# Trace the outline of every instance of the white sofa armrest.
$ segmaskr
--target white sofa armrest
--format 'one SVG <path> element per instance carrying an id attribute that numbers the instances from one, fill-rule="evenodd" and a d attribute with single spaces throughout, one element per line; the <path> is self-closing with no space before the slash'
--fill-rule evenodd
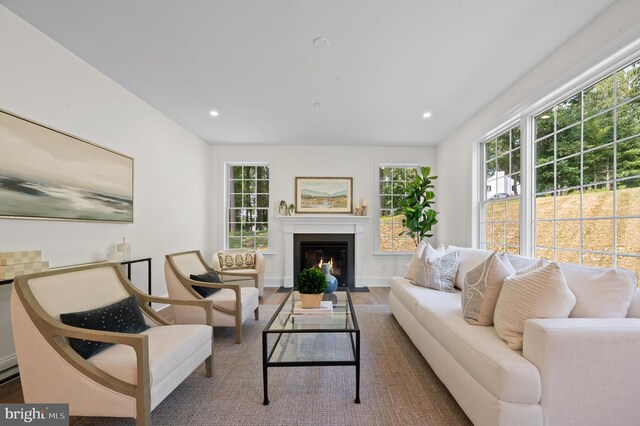
<path id="1" fill-rule="evenodd" d="M 545 425 L 598 425 L 607 424 L 626 425 L 637 424 L 640 412 L 640 319 L 630 318 L 569 318 L 565 319 L 538 319 L 525 321 L 523 356 L 538 368 L 541 378 L 541 404 L 543 408 Z"/>

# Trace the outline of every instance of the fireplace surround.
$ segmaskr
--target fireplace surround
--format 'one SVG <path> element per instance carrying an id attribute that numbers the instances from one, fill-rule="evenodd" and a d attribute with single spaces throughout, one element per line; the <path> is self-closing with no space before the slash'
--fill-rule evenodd
<path id="1" fill-rule="evenodd" d="M 352 287 L 365 287 L 363 263 L 364 259 L 364 236 L 365 226 L 370 217 L 364 216 L 342 215 L 298 215 L 277 217 L 283 223 L 284 239 L 284 287 L 290 288 L 294 286 L 295 273 L 294 268 L 294 235 L 305 234 L 325 235 L 346 234 L 353 236 L 353 280 L 349 282 Z"/>

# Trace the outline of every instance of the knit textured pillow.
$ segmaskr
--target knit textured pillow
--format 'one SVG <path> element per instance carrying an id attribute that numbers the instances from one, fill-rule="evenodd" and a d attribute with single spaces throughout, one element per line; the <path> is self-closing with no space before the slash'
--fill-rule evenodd
<path id="1" fill-rule="evenodd" d="M 427 255 L 427 249 L 423 253 L 415 278 L 411 283 L 417 285 L 440 291 L 455 292 L 454 285 L 460 259 L 460 253 L 456 251 L 446 254 L 432 261 L 430 261 Z"/>
<path id="2" fill-rule="evenodd" d="M 513 268 L 502 261 L 500 257 L 494 252 L 490 257 L 467 273 L 464 282 L 464 288 L 462 294 L 462 306 L 464 319 L 470 324 L 474 325 L 489 326 L 493 324 L 493 318 L 496 304 L 505 278 L 514 275 Z"/>
<path id="3" fill-rule="evenodd" d="M 561 270 L 557 263 L 553 262 L 541 268 L 526 274 L 505 278 L 496 306 L 494 316 L 495 329 L 499 337 L 506 341 L 510 348 L 516 350 L 522 350 L 524 324 L 527 319 L 544 318 L 567 318 L 576 303 L 576 298 L 569 288 Z"/>
<path id="4" fill-rule="evenodd" d="M 256 260 L 256 252 L 252 250 L 236 250 L 232 251 L 224 251 L 218 253 L 219 262 L 222 270 L 245 269 L 254 269 Z"/>

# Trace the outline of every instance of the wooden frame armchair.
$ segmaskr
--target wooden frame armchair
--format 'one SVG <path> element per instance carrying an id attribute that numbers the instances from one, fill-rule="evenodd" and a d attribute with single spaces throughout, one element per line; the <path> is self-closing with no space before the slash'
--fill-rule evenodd
<path id="1" fill-rule="evenodd" d="M 205 261 L 199 250 L 193 250 L 184 252 L 169 254 L 165 256 L 165 277 L 170 297 L 195 300 L 208 300 L 212 301 L 213 325 L 218 326 L 235 327 L 236 343 L 241 343 L 242 335 L 242 325 L 253 310 L 256 321 L 259 319 L 259 290 L 254 287 L 244 287 L 236 283 L 211 283 L 192 280 L 189 276 L 203 274 L 213 269 Z M 176 323 L 197 323 L 205 320 L 201 312 L 196 312 L 185 307 L 176 306 L 172 308 Z M 193 286 L 216 288 L 221 290 L 205 298 L 193 289 Z"/>
<path id="2" fill-rule="evenodd" d="M 253 268 L 239 269 L 224 269 L 220 263 L 220 254 L 228 253 L 233 255 L 236 252 L 246 252 L 246 249 L 228 249 L 224 250 L 221 250 L 213 254 L 212 259 L 212 267 L 226 283 L 235 283 L 245 285 L 252 285 L 259 289 L 259 297 L 263 297 L 265 259 L 262 253 L 255 251 L 255 264 Z"/>
<path id="3" fill-rule="evenodd" d="M 151 411 L 204 361 L 207 377 L 212 377 L 212 346 L 213 342 L 211 302 L 203 300 L 175 300 L 147 295 L 131 284 L 117 265 L 103 263 L 79 267 L 62 269 L 18 277 L 14 283 L 11 304 L 12 325 L 24 399 L 28 403 L 68 403 L 70 415 L 85 416 L 134 417 L 137 425 L 151 425 Z M 127 298 L 134 295 L 146 323 L 150 328 L 137 334 L 93 330 L 66 325 L 60 319 L 60 314 L 101 308 Z M 148 306 L 149 302 L 174 304 L 202 312 L 206 324 L 170 325 Z M 85 359 L 70 346 L 69 338 L 81 339 L 114 344 Z"/>

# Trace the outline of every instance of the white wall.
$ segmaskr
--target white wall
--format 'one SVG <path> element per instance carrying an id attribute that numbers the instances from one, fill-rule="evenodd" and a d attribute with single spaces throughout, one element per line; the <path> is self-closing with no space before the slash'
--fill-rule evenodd
<path id="1" fill-rule="evenodd" d="M 128 224 L 0 219 L 0 251 L 40 249 L 52 267 L 105 260 L 111 246 L 125 237 L 132 244 L 132 257 L 152 257 L 153 294 L 166 295 L 163 270 L 163 256 L 168 252 L 197 248 L 209 251 L 209 146 L 105 76 L 94 69 L 0 5 L 0 107 L 34 121 L 69 133 L 133 157 L 135 162 L 134 187 L 134 224 Z M 0 371 L 4 359 L 13 352 L 9 321 L 9 303 L 10 285 L 0 287 Z M 146 291 L 146 268 L 140 265 L 140 272 L 134 271 L 133 282 Z"/>
<path id="2" fill-rule="evenodd" d="M 561 47 L 494 100 L 436 147 L 436 162 L 440 171 L 437 186 L 441 216 L 438 231 L 438 238 L 441 243 L 468 246 L 472 245 L 476 231 L 474 209 L 477 209 L 476 191 L 477 183 L 477 147 L 475 143 L 486 134 L 524 108 L 539 100 L 567 81 L 595 65 L 614 50 L 623 46 L 640 35 L 640 2 L 636 0 L 620 0 Z"/>
<path id="3" fill-rule="evenodd" d="M 353 177 L 353 198 L 355 203 L 365 198 L 368 202 L 370 219 L 367 224 L 364 238 L 366 247 L 364 269 L 367 285 L 388 285 L 391 275 L 404 275 L 408 256 L 374 255 L 377 220 L 375 216 L 376 172 L 376 162 L 417 162 L 432 166 L 433 173 L 438 174 L 434 162 L 434 148 L 427 147 L 348 147 L 346 143 L 342 146 L 282 146 L 276 145 L 262 146 L 239 146 L 217 145 L 212 147 L 211 153 L 212 175 L 212 223 L 219 225 L 212 227 L 212 241 L 219 247 L 223 247 L 224 241 L 223 233 L 224 227 L 224 189 L 222 185 L 224 174 L 224 163 L 236 161 L 266 161 L 270 163 L 270 218 L 271 250 L 274 254 L 267 257 L 265 276 L 266 286 L 281 286 L 284 273 L 284 238 L 282 222 L 275 218 L 280 200 L 286 200 L 289 204 L 294 203 L 295 176 L 322 176 Z M 437 224 L 433 232 L 438 233 Z"/>

